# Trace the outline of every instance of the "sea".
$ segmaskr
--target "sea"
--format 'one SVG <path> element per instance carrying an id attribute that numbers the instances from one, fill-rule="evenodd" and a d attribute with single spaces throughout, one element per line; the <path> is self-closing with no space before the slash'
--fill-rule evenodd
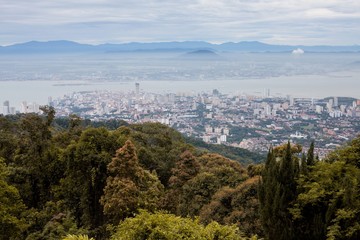
<path id="1" fill-rule="evenodd" d="M 360 53 L 306 53 L 299 55 L 294 55 L 290 53 L 230 53 L 226 52 L 216 53 L 218 57 L 209 59 L 205 56 L 193 59 L 180 52 L 132 52 L 127 53 L 70 54 L 44 55 L 25 54 L 0 55 L 0 102 L 9 101 L 11 105 L 18 109 L 22 101 L 35 102 L 41 105 L 47 104 L 50 99 L 61 98 L 74 92 L 89 91 L 135 91 L 135 83 L 140 83 L 140 90 L 144 92 L 194 94 L 205 92 L 211 93 L 215 88 L 222 93 L 238 95 L 251 95 L 260 96 L 269 90 L 272 97 L 286 97 L 323 98 L 332 96 L 360 98 Z"/>

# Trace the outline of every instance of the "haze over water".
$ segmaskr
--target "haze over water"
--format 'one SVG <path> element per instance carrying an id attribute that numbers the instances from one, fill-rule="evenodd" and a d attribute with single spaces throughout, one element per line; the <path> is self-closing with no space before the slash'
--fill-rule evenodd
<path id="1" fill-rule="evenodd" d="M 295 56 L 288 53 L 217 53 L 218 57 L 214 59 L 194 59 L 188 58 L 182 53 L 173 52 L 169 53 L 117 53 L 95 54 L 51 55 L 0 55 L 0 101 L 10 100 L 10 104 L 18 108 L 21 101 L 36 102 L 40 104 L 46 104 L 50 96 L 54 99 L 73 92 L 102 90 L 117 91 L 131 91 L 135 89 L 134 83 L 139 81 L 141 90 L 148 92 L 165 93 L 190 93 L 209 92 L 215 88 L 224 93 L 262 95 L 265 88 L 269 88 L 273 97 L 290 95 L 297 97 L 308 97 L 321 98 L 329 96 L 343 96 L 360 98 L 360 54 L 356 53 L 307 53 Z"/>

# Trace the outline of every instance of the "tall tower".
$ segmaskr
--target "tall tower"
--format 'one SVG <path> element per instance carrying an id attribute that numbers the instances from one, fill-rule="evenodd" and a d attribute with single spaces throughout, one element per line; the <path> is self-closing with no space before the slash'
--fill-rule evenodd
<path id="1" fill-rule="evenodd" d="M 264 96 L 265 98 L 269 98 L 270 96 L 270 89 L 269 88 L 265 88 L 264 91 Z"/>
<path id="2" fill-rule="evenodd" d="M 49 106 L 53 106 L 53 101 L 51 96 L 49 96 L 48 99 L 48 104 Z"/>
<path id="3" fill-rule="evenodd" d="M 135 84 L 136 91 L 135 91 L 137 98 L 139 96 L 140 90 L 140 84 L 139 83 L 135 83 Z"/>
<path id="4" fill-rule="evenodd" d="M 294 104 L 295 102 L 293 97 L 291 96 L 289 96 L 289 104 L 290 106 L 294 106 Z"/>
<path id="5" fill-rule="evenodd" d="M 9 101 L 4 101 L 3 106 L 3 114 L 6 115 L 10 114 L 10 106 Z"/>
<path id="6" fill-rule="evenodd" d="M 20 112 L 23 113 L 27 113 L 28 112 L 28 108 L 26 100 L 25 102 L 24 100 L 21 104 L 20 108 Z"/>
<path id="7" fill-rule="evenodd" d="M 334 104 L 334 100 L 330 98 L 327 104 L 328 111 L 332 111 Z"/>

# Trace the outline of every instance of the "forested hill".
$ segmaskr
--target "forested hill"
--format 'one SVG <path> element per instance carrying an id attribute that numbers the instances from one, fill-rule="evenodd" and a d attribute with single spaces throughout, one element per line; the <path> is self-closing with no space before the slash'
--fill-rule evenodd
<path id="1" fill-rule="evenodd" d="M 199 139 L 196 139 L 192 137 L 183 137 L 178 140 L 187 143 L 195 147 L 200 151 L 212 153 L 216 153 L 238 162 L 246 166 L 250 164 L 255 164 L 264 163 L 266 156 L 241 148 L 234 147 L 225 145 L 218 145 L 210 144 L 206 143 Z M 114 119 L 110 120 L 98 121 L 96 122 L 86 119 L 82 120 L 81 124 L 84 128 L 89 127 L 94 127 L 96 128 L 100 127 L 104 127 L 109 130 L 115 130 L 123 126 L 131 128 L 139 125 L 130 125 L 126 122 L 122 120 L 116 120 Z M 59 127 L 61 129 L 68 129 L 70 122 L 70 118 L 58 118 L 54 120 L 54 125 Z M 161 134 L 161 132 L 158 133 Z"/>
<path id="2" fill-rule="evenodd" d="M 201 140 L 193 138 L 187 137 L 185 137 L 185 141 L 190 144 L 198 148 L 198 149 L 220 154 L 230 159 L 237 161 L 242 164 L 244 165 L 255 164 L 259 164 L 264 162 L 266 157 L 258 153 L 252 152 L 248 150 L 241 148 L 234 147 L 225 145 L 218 145 L 210 144 L 206 143 Z"/>
<path id="3" fill-rule="evenodd" d="M 231 160 L 221 155 L 200 149 L 186 142 L 180 133 L 164 125 L 153 123 L 136 124 L 114 121 L 95 124 L 72 115 L 67 119 L 54 119 L 55 111 L 45 106 L 43 115 L 29 114 L 0 117 L 0 239 L 52 240 L 101 239 L 123 240 L 142 239 L 321 239 L 360 239 L 360 137 L 354 140 L 321 162 L 314 156 L 313 143 L 307 153 L 302 153 L 302 146 L 287 144 L 270 150 L 265 164 L 249 164 L 246 168 L 237 161 Z M 256 155 L 244 158 L 249 160 Z"/>

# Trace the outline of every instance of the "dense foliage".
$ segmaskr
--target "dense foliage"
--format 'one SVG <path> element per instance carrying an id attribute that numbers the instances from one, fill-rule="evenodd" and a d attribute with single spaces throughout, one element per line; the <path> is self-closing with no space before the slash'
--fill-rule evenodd
<path id="1" fill-rule="evenodd" d="M 119 224 L 114 235 L 110 238 L 113 240 L 138 240 L 147 239 L 152 240 L 167 239 L 171 240 L 186 239 L 191 239 L 204 240 L 213 239 L 236 240 L 244 239 L 241 236 L 237 228 L 233 226 L 222 226 L 215 222 L 210 223 L 206 226 L 200 224 L 198 220 L 193 220 L 189 218 L 184 218 L 178 217 L 172 214 L 168 214 L 160 212 L 153 214 L 142 211 L 140 214 L 133 218 L 129 218 Z"/>
<path id="2" fill-rule="evenodd" d="M 259 194 L 261 219 L 267 239 L 326 239 L 330 240 L 339 239 L 360 239 L 360 171 L 359 167 L 360 151 L 360 138 L 356 138 L 347 145 L 333 152 L 323 161 L 319 161 L 313 154 L 314 144 L 312 143 L 307 154 L 300 154 L 301 148 L 297 146 L 290 147 L 290 143 L 285 147 L 270 149 L 262 178 Z"/>
<path id="3" fill-rule="evenodd" d="M 360 138 L 355 139 L 347 145 L 335 151 L 321 162 L 314 155 L 314 142 L 307 153 L 303 153 L 301 146 L 289 144 L 270 149 L 265 165 L 254 163 L 261 162 L 261 156 L 224 147 L 193 146 L 176 131 L 159 123 L 130 124 L 120 121 L 113 121 L 94 124 L 72 115 L 67 119 L 55 119 L 53 109 L 45 106 L 43 115 L 28 114 L 0 117 L 0 239 L 97 239 L 242 239 L 259 237 L 269 239 L 360 239 Z M 236 156 L 234 161 L 218 154 L 216 150 L 229 156 Z M 239 162 L 245 162 L 249 164 L 246 170 Z M 259 160 L 251 161 L 258 156 Z"/>

